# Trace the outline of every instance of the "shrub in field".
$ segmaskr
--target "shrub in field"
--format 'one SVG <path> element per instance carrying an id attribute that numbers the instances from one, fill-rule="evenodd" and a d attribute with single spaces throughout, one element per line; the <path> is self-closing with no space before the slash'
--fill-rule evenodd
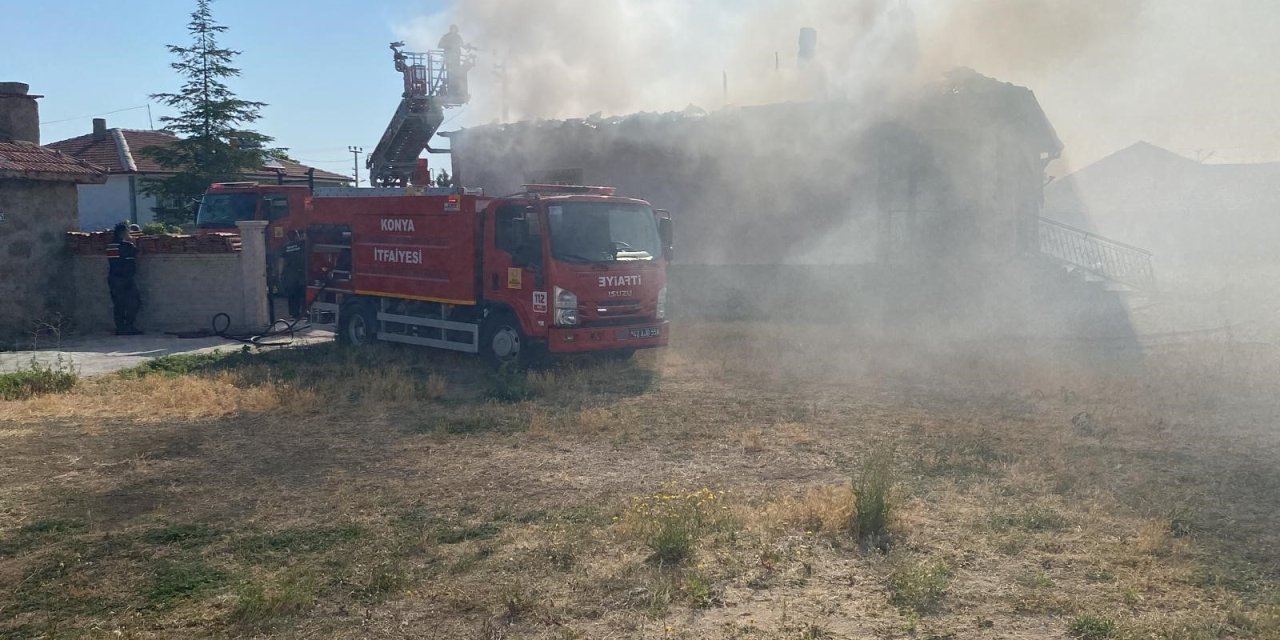
<path id="1" fill-rule="evenodd" d="M 1036 505 L 1030 505 L 1017 512 L 997 515 L 991 519 L 992 528 L 998 531 L 1005 531 L 1011 529 L 1019 529 L 1034 532 L 1062 530 L 1068 526 L 1068 519 L 1051 507 Z"/>
<path id="2" fill-rule="evenodd" d="M 74 387 L 79 377 L 77 369 L 68 361 L 59 356 L 55 362 L 50 364 L 42 364 L 33 357 L 27 367 L 13 372 L 0 374 L 0 400 L 22 400 L 45 394 L 66 392 Z"/>
<path id="3" fill-rule="evenodd" d="M 1068 631 L 1071 636 L 1084 640 L 1101 640 L 1112 637 L 1115 631 L 1115 624 L 1110 618 L 1091 614 L 1082 614 L 1073 618 L 1069 624 Z"/>
<path id="4" fill-rule="evenodd" d="M 1176 538 L 1193 536 L 1196 529 L 1195 523 L 1193 519 L 1194 515 L 1194 511 L 1189 507 L 1180 507 L 1170 510 L 1168 516 L 1168 531 L 1170 535 Z"/>
<path id="5" fill-rule="evenodd" d="M 893 455 L 891 450 L 882 448 L 872 453 L 864 463 L 859 475 L 854 481 L 854 493 L 855 501 L 852 526 L 854 533 L 865 545 L 873 547 L 883 547 L 887 542 L 887 528 L 893 505 L 892 501 L 895 482 L 893 471 Z"/>
<path id="6" fill-rule="evenodd" d="M 360 599 L 369 603 L 377 603 L 407 588 L 410 583 L 410 575 L 407 569 L 398 563 L 389 560 L 373 564 L 364 569 L 367 573 L 356 578 L 356 587 L 354 594 Z"/>
<path id="7" fill-rule="evenodd" d="M 636 497 L 625 515 L 626 527 L 635 533 L 651 552 L 647 561 L 664 566 L 680 564 L 691 557 L 697 541 L 707 533 L 724 529 L 733 523 L 723 502 L 724 494 L 705 488 L 685 493 L 674 488 L 668 488 L 651 495 Z"/>
<path id="8" fill-rule="evenodd" d="M 280 578 L 266 585 L 256 582 L 248 582 L 241 584 L 237 591 L 237 603 L 231 614 L 231 619 L 237 623 L 253 625 L 268 622 L 276 618 L 300 613 L 312 607 L 320 589 L 320 583 L 312 574 L 299 570 L 293 570 L 284 573 Z"/>
<path id="9" fill-rule="evenodd" d="M 804 497 L 784 507 L 787 511 L 786 518 L 791 525 L 800 527 L 808 534 L 824 533 L 844 536 L 856 534 L 854 516 L 856 501 L 851 484 L 810 488 Z"/>
<path id="10" fill-rule="evenodd" d="M 169 545 L 173 544 L 185 547 L 201 546 L 209 542 L 218 535 L 217 531 L 203 524 L 179 524 L 177 525 L 168 525 L 148 530 L 142 534 L 142 539 L 149 544 L 158 545 Z"/>
<path id="11" fill-rule="evenodd" d="M 75 520 L 48 519 L 35 521 L 20 528 L 15 534 L 0 540 L 0 557 L 33 547 L 37 545 L 59 540 L 84 532 L 88 527 L 85 523 Z"/>
<path id="12" fill-rule="evenodd" d="M 948 589 L 951 573 L 949 565 L 942 560 L 907 563 L 900 566 L 891 573 L 888 583 L 891 601 L 894 605 L 920 613 L 925 613 L 934 609 Z"/>
<path id="13" fill-rule="evenodd" d="M 683 591 L 691 606 L 696 609 L 707 609 L 721 601 L 721 595 L 711 579 L 701 573 L 694 573 L 684 580 Z"/>
<path id="14" fill-rule="evenodd" d="M 534 612 L 538 609 L 538 595 L 518 581 L 505 587 L 501 596 L 502 605 L 504 610 L 502 616 L 503 621 L 509 625 Z"/>
<path id="15" fill-rule="evenodd" d="M 153 605 L 166 607 L 181 599 L 189 598 L 208 590 L 221 586 L 226 581 L 226 573 L 198 561 L 178 562 L 164 559 L 156 567 L 151 586 L 146 592 L 146 597 Z"/>

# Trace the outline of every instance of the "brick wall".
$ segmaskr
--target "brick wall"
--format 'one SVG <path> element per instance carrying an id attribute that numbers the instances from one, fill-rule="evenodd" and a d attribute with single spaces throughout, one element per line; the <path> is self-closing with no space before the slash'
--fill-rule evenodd
<path id="1" fill-rule="evenodd" d="M 250 228 L 242 228 L 242 252 L 226 254 L 139 254 L 137 280 L 143 303 L 137 322 L 137 327 L 148 333 L 191 331 L 211 328 L 213 315 L 226 312 L 231 318 L 231 333 L 251 333 L 263 330 L 268 320 L 266 301 L 264 223 L 248 223 Z M 113 332 L 112 308 L 107 282 L 107 258 L 103 256 L 74 256 L 72 260 L 75 297 L 74 318 L 77 329 L 82 333 Z"/>

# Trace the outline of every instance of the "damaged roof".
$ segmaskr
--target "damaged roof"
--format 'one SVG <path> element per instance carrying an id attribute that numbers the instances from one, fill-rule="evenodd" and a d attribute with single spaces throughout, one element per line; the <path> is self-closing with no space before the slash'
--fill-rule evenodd
<path id="1" fill-rule="evenodd" d="M 0 179 L 15 179 L 45 181 L 70 182 L 82 184 L 100 184 L 106 181 L 106 169 L 102 167 L 48 148 L 44 148 L 29 142 L 16 141 L 12 142 L 0 142 Z"/>
<path id="2" fill-rule="evenodd" d="M 1031 89 L 994 79 L 963 66 L 946 73 L 943 80 L 926 87 L 926 98 L 918 102 L 920 117 L 932 122 L 944 122 L 953 126 L 976 123 L 987 124 L 1002 124 L 1019 128 L 1037 140 L 1042 152 L 1052 159 L 1060 156 L 1064 146 Z"/>
<path id="3" fill-rule="evenodd" d="M 490 124 L 441 133 L 442 136 L 464 139 L 527 135 L 550 130 L 567 135 L 582 131 L 599 130 L 621 136 L 648 139 L 683 140 L 702 133 L 709 127 L 732 127 L 751 123 L 752 128 L 785 136 L 806 130 L 846 128 L 858 123 L 893 122 L 928 128 L 967 130 L 998 126 L 1016 129 L 1048 159 L 1058 158 L 1064 146 L 1032 91 L 1028 88 L 997 80 L 967 68 L 957 68 L 945 74 L 941 80 L 923 87 L 903 102 L 855 103 L 839 99 L 729 107 L 709 113 L 693 104 L 680 111 L 636 113 L 622 116 L 602 116 L 599 112 L 584 118 L 528 120 L 506 124 Z"/>

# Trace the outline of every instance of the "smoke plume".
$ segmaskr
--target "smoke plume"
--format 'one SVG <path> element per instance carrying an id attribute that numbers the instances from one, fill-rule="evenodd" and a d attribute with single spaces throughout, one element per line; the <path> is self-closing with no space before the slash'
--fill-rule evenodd
<path id="1" fill-rule="evenodd" d="M 956 66 L 969 66 L 996 76 L 1011 70 L 1036 70 L 1110 40 L 1138 18 L 1144 0 L 1088 0 L 1061 2 L 1054 0 L 801 0 L 784 3 L 726 0 L 691 2 L 684 0 L 470 0 L 456 3 L 448 13 L 417 19 L 404 27 L 401 34 L 416 48 L 431 48 L 450 23 L 459 24 L 467 41 L 480 49 L 482 63 L 476 70 L 474 110 L 484 114 L 476 120 L 498 119 L 503 99 L 494 65 L 504 65 L 507 80 L 506 104 L 512 120 L 682 109 L 689 104 L 712 108 L 839 96 L 854 98 L 881 96 Z M 809 66 L 798 61 L 798 33 L 803 26 L 818 29 L 818 56 Z"/>

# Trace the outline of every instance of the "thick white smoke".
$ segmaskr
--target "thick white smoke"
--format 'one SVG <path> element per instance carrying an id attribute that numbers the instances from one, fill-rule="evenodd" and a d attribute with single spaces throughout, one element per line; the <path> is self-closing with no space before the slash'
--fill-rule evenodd
<path id="1" fill-rule="evenodd" d="M 401 27 L 399 35 L 417 49 L 432 48 L 451 22 L 459 25 L 466 40 L 480 49 L 482 63 L 473 73 L 473 123 L 499 119 L 503 98 L 495 65 L 505 65 L 507 81 L 506 103 L 511 120 L 682 109 L 692 103 L 712 110 L 728 104 L 747 105 L 836 96 L 880 99 L 906 85 L 932 79 L 953 66 L 971 66 L 998 78 L 1011 71 L 1040 70 L 1122 33 L 1139 16 L 1144 0 L 799 0 L 784 2 L 737 0 L 458 0 L 448 12 L 418 18 Z M 803 26 L 818 29 L 817 60 L 805 66 L 798 61 L 798 33 Z"/>

